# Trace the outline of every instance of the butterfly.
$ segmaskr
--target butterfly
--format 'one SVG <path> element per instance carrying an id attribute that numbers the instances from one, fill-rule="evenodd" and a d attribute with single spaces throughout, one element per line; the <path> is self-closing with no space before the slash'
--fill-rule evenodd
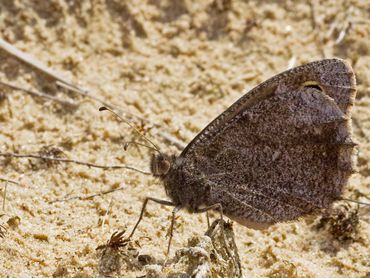
<path id="1" fill-rule="evenodd" d="M 262 83 L 244 95 L 203 129 L 187 146 L 179 155 L 167 155 L 158 150 L 151 160 L 151 173 L 162 181 L 170 201 L 162 200 L 150 197 L 146 198 L 139 218 L 128 239 L 131 238 L 142 218 L 147 202 L 151 201 L 174 207 L 170 233 L 170 245 L 176 212 L 180 209 L 184 208 L 191 212 L 202 212 L 211 209 L 219 210 L 224 215 L 247 227 L 258 229 L 265 228 L 279 222 L 291 221 L 306 215 L 319 212 L 330 207 L 333 202 L 340 199 L 344 188 L 354 170 L 353 153 L 356 145 L 352 139 L 351 124 L 351 110 L 356 95 L 355 77 L 350 65 L 340 59 L 325 59 L 293 68 L 277 75 Z"/>

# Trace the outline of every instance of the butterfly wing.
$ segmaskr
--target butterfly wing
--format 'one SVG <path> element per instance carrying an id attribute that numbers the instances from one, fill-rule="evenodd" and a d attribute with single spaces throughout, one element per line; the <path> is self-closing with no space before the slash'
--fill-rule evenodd
<path id="1" fill-rule="evenodd" d="M 221 203 L 225 214 L 247 226 L 258 227 L 294 219 L 322 208 L 326 208 L 341 195 L 343 187 L 353 171 L 352 156 L 354 145 L 351 138 L 350 123 L 350 111 L 355 93 L 355 80 L 351 68 L 340 59 L 331 59 L 311 63 L 282 73 L 263 83 L 245 95 L 206 127 L 188 146 L 180 156 L 182 174 L 186 176 L 195 191 L 199 188 L 207 189 L 204 205 Z"/>

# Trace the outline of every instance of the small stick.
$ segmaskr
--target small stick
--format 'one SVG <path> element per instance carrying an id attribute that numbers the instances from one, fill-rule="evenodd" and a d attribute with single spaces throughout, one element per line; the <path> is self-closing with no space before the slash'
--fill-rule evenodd
<path id="1" fill-rule="evenodd" d="M 156 133 L 160 136 L 166 141 L 177 147 L 178 149 L 182 151 L 188 145 L 183 142 L 169 134 L 165 132 L 162 132 L 158 130 L 153 132 Z"/>
<path id="2" fill-rule="evenodd" d="M 135 114 L 131 112 L 124 111 L 123 109 L 116 105 L 109 103 L 102 99 L 92 94 L 87 91 L 82 91 L 73 87 L 68 84 L 58 81 L 56 81 L 56 84 L 61 87 L 62 87 L 91 99 L 99 103 L 104 106 L 108 107 L 108 108 L 116 110 L 125 115 L 131 117 L 145 121 L 148 119 L 145 119 L 139 115 Z"/>
<path id="3" fill-rule="evenodd" d="M 98 168 L 107 170 L 110 169 L 127 169 L 136 171 L 141 173 L 144 174 L 150 175 L 152 173 L 142 170 L 138 169 L 132 166 L 124 164 L 118 165 L 100 165 L 92 163 L 75 160 L 74 159 L 54 158 L 46 156 L 30 154 L 26 154 L 6 153 L 0 153 L 0 156 L 6 157 L 25 158 L 32 158 L 46 160 L 51 161 L 55 161 L 67 163 L 72 163 L 86 166 L 94 168 Z"/>
<path id="4" fill-rule="evenodd" d="M 86 196 L 75 196 L 67 198 L 59 199 L 52 201 L 49 203 L 63 202 L 72 200 L 76 199 L 81 200 L 87 200 L 95 198 L 95 197 L 104 195 L 108 194 L 125 189 L 122 187 L 118 187 L 120 188 L 112 189 L 111 189 L 90 195 Z"/>
<path id="5" fill-rule="evenodd" d="M 7 42 L 0 38 L 0 48 L 19 59 L 20 60 L 34 67 L 43 72 L 47 75 L 80 91 L 86 94 L 86 90 L 83 89 L 78 87 L 62 77 L 58 74 L 38 61 L 33 57 L 26 53 L 20 50 Z"/>
<path id="6" fill-rule="evenodd" d="M 142 117 L 133 113 L 123 111 L 123 109 L 115 105 L 109 103 L 95 96 L 88 92 L 88 90 L 81 88 L 76 85 L 65 79 L 55 72 L 38 61 L 33 57 L 17 48 L 5 41 L 0 38 L 0 48 L 24 62 L 36 68 L 56 80 L 56 84 L 72 91 L 79 94 L 94 100 L 109 108 L 118 110 L 119 112 L 136 118 L 152 124 L 148 119 Z M 170 142 L 180 149 L 183 149 L 184 144 L 183 144 L 168 134 L 163 132 L 159 132 L 157 133 L 166 140 Z M 153 124 L 158 127 L 158 124 Z"/>
<path id="7" fill-rule="evenodd" d="M 116 105 L 107 102 L 93 95 L 86 92 L 81 92 L 71 87 L 67 84 L 57 81 L 56 83 L 60 86 L 80 94 L 84 95 L 84 96 L 96 101 L 104 106 L 114 113 L 119 117 L 121 117 L 114 111 L 116 111 L 125 115 L 129 117 L 138 119 L 160 128 L 160 124 L 153 123 L 146 118 L 143 118 L 142 116 L 135 114 L 131 112 L 124 111 L 123 109 Z M 159 131 L 155 132 L 161 136 L 161 137 L 175 146 L 180 150 L 182 150 L 187 146 L 184 143 L 165 132 Z M 123 119 L 126 123 L 130 121 Z"/>
<path id="8" fill-rule="evenodd" d="M 15 184 L 21 186 L 22 186 L 19 182 L 12 180 L 0 177 L 0 181 L 3 181 L 9 183 Z"/>
<path id="9" fill-rule="evenodd" d="M 43 64 L 30 55 L 22 51 L 0 38 L 0 48 L 24 62 L 32 66 L 41 71 L 50 77 L 56 80 L 57 85 L 61 86 L 81 95 L 88 97 L 97 101 L 104 105 L 117 109 L 118 107 L 110 104 L 91 94 L 87 90 L 76 85 L 64 78 L 59 74 L 54 71 Z M 118 109 L 126 114 L 139 118 L 139 119 L 144 120 L 143 118 L 137 115 L 130 113 L 122 111 L 122 109 Z"/>
<path id="10" fill-rule="evenodd" d="M 0 81 L 0 85 L 6 86 L 14 90 L 18 90 L 34 96 L 35 96 L 48 99 L 54 101 L 61 103 L 61 104 L 73 107 L 76 107 L 77 105 L 76 103 L 69 101 L 64 100 L 57 97 L 52 96 L 42 92 L 36 91 L 31 90 L 23 88 L 7 83 Z"/>
<path id="11" fill-rule="evenodd" d="M 100 111 L 108 110 L 116 116 L 121 120 L 127 124 L 137 132 L 141 137 L 145 137 L 145 140 L 152 144 L 155 150 L 158 151 L 160 149 L 145 136 L 139 131 L 137 129 L 134 125 L 127 120 L 121 117 L 119 114 L 109 107 L 104 107 L 104 106 L 99 108 L 99 112 Z M 182 150 L 187 146 L 184 143 L 165 132 L 156 131 L 158 132 L 155 132 L 161 136 L 161 137 L 175 146 L 180 150 Z M 159 127 L 159 125 L 157 124 L 153 124 L 154 126 Z M 148 121 L 147 121 L 147 122 L 151 123 Z"/>
<path id="12" fill-rule="evenodd" d="M 341 198 L 341 200 L 346 201 L 352 202 L 357 204 L 362 205 L 370 206 L 370 203 L 368 203 L 356 200 L 349 199 L 345 198 Z"/>

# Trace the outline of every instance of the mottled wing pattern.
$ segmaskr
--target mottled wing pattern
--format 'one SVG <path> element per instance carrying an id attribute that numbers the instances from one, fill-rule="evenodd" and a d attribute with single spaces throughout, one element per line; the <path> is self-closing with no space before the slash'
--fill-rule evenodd
<path id="1" fill-rule="evenodd" d="M 188 146 L 180 156 L 183 173 L 192 173 L 192 177 L 197 179 L 197 186 L 209 188 L 209 193 L 205 201 L 205 206 L 221 202 L 225 214 L 247 226 L 257 227 L 294 219 L 328 206 L 341 195 L 344 186 L 353 170 L 352 161 L 353 143 L 351 138 L 350 121 L 350 111 L 355 93 L 355 80 L 351 68 L 340 59 L 331 59 L 311 63 L 282 73 L 263 83 L 245 95 L 205 128 Z"/>

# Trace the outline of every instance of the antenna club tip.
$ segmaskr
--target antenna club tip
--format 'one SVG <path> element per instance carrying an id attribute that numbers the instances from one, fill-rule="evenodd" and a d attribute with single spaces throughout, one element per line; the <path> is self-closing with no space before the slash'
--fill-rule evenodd
<path id="1" fill-rule="evenodd" d="M 108 110 L 108 108 L 104 106 L 103 106 L 99 108 L 99 111 L 104 111 Z"/>

